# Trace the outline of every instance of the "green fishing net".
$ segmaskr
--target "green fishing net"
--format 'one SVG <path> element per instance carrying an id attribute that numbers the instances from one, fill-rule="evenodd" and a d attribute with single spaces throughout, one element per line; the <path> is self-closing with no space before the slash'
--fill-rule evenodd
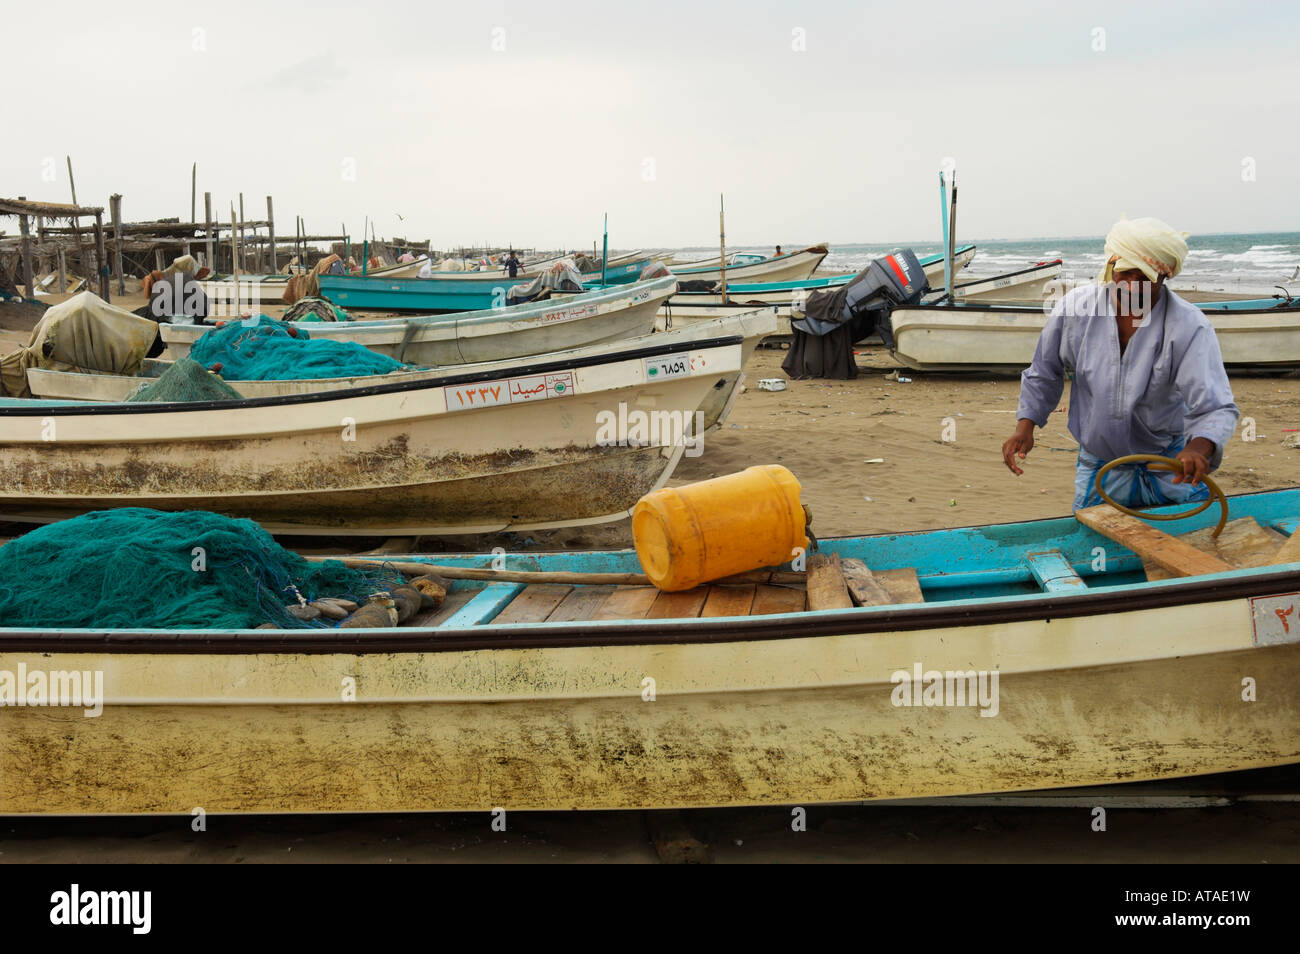
<path id="1" fill-rule="evenodd" d="M 205 333 L 191 348 L 191 357 L 205 368 L 213 369 L 226 380 L 285 380 L 380 375 L 408 368 L 403 363 L 368 349 L 354 342 L 322 338 L 313 340 L 308 332 L 260 314 L 254 319 L 227 323 Z"/>
<path id="2" fill-rule="evenodd" d="M 250 629 L 268 622 L 282 628 L 328 627 L 335 622 L 298 620 L 284 606 L 321 597 L 343 598 L 364 604 L 370 595 L 397 586 L 403 579 L 394 571 L 377 568 L 355 571 L 334 560 L 313 563 L 282 547 L 255 522 L 202 511 L 170 513 L 141 508 L 125 508 L 91 513 L 42 527 L 0 546 L 0 626 L 50 628 Z"/>
<path id="3" fill-rule="evenodd" d="M 238 400 L 243 396 L 218 376 L 208 371 L 197 362 L 189 358 L 181 358 L 173 363 L 157 378 L 134 389 L 124 400 L 128 402 L 157 402 Z"/>

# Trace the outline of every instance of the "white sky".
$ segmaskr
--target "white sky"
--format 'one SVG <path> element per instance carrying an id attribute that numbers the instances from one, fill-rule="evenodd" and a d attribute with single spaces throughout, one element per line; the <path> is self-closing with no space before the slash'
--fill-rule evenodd
<path id="1" fill-rule="evenodd" d="M 373 216 L 380 236 L 432 237 L 435 247 L 485 241 L 540 247 L 589 247 L 608 211 L 612 248 L 716 244 L 718 193 L 726 193 L 728 245 L 933 241 L 939 233 L 937 170 L 942 156 L 958 162 L 959 235 L 974 239 L 1103 234 L 1120 214 L 1156 216 L 1191 232 L 1300 230 L 1300 72 L 1294 65 L 1300 3 L 1073 3 L 1052 11 L 1006 0 L 918 3 L 662 0 L 653 4 L 480 2 L 371 5 L 355 2 L 178 4 L 24 3 L 6 0 L 0 20 L 11 78 L 0 151 L 0 195 L 68 201 L 64 155 L 72 155 L 80 202 L 99 205 L 121 191 L 127 220 L 189 215 L 190 165 L 198 161 L 199 218 L 205 189 L 225 219 L 242 189 L 249 218 L 264 216 L 266 194 L 274 195 L 280 235 L 302 214 L 311 232 L 361 231 L 364 215 Z M 1244 158 L 1254 159 L 1256 181 L 1242 181 Z M 1104 29 L 1105 51 L 1094 52 L 1094 29 Z M 504 29 L 504 50 L 492 49 L 496 28 Z M 795 29 L 804 30 L 806 50 L 795 51 Z"/>

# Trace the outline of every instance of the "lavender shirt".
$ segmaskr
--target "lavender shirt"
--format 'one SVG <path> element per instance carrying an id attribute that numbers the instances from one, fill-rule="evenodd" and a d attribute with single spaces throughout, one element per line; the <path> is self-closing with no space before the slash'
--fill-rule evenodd
<path id="1" fill-rule="evenodd" d="M 1057 305 L 1040 336 L 1032 365 L 1023 372 L 1018 419 L 1029 419 L 1042 428 L 1061 398 L 1066 373 L 1074 374 L 1068 418 L 1068 429 L 1086 452 L 1105 461 L 1135 453 L 1160 454 L 1176 439 L 1208 438 L 1214 445 L 1211 468 L 1220 466 L 1224 445 L 1231 439 L 1239 417 L 1214 331 L 1205 314 L 1166 288 L 1155 308 L 1135 331 L 1121 357 L 1113 303 L 1104 286 L 1093 284 L 1070 290 Z"/>

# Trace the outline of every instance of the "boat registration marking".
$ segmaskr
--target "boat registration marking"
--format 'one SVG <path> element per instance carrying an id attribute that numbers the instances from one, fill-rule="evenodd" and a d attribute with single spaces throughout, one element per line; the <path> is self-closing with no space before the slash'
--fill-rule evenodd
<path id="1" fill-rule="evenodd" d="M 691 356 L 687 354 L 678 354 L 644 359 L 645 377 L 647 381 L 655 381 L 684 376 L 690 373 L 692 366 Z"/>
<path id="2" fill-rule="evenodd" d="M 595 304 L 587 304 L 576 308 L 568 308 L 545 313 L 540 318 L 540 323 L 555 323 L 573 320 L 593 316 L 599 311 Z"/>
<path id="3" fill-rule="evenodd" d="M 568 396 L 575 393 L 574 375 L 572 371 L 556 373 L 517 377 L 493 381 L 443 387 L 448 410 L 453 410 L 514 404 Z"/>
<path id="4" fill-rule="evenodd" d="M 1254 646 L 1266 646 L 1300 642 L 1300 593 L 1292 593 L 1250 598 Z"/>

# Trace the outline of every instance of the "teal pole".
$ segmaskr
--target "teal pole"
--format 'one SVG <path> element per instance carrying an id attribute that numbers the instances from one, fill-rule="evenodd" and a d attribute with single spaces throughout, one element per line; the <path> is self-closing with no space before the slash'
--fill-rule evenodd
<path id="1" fill-rule="evenodd" d="M 601 284 L 603 288 L 606 284 L 608 253 L 608 216 L 605 212 L 604 221 L 604 238 L 602 256 L 602 275 Z"/>

